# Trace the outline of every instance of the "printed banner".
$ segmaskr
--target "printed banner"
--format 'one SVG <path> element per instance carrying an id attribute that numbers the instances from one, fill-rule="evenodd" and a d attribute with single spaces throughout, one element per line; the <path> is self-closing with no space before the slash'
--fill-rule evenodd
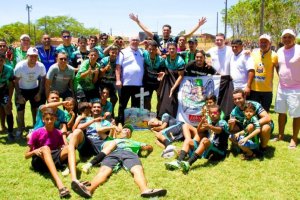
<path id="1" fill-rule="evenodd" d="M 182 82 L 181 82 L 178 94 L 178 99 L 179 103 L 178 107 L 177 118 L 178 120 L 186 122 L 194 126 L 197 126 L 201 118 L 201 112 L 202 108 L 205 103 L 205 97 L 208 95 L 213 94 L 218 97 L 220 85 L 221 76 L 217 75 L 212 76 L 207 76 L 193 77 L 185 76 Z"/>
<path id="2" fill-rule="evenodd" d="M 128 108 L 124 110 L 125 118 L 125 124 L 131 124 L 134 128 L 135 129 L 148 129 L 148 123 L 149 119 L 154 118 L 156 117 L 156 113 L 150 111 L 146 109 L 136 108 Z"/>

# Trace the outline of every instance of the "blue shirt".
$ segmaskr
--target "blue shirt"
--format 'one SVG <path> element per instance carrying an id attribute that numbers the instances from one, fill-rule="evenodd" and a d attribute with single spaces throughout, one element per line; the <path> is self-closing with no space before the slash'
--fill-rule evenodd
<path id="1" fill-rule="evenodd" d="M 53 65 L 56 61 L 55 56 L 55 47 L 51 46 L 50 45 L 50 49 L 46 50 L 45 51 L 44 46 L 40 45 L 36 47 L 38 49 L 38 53 L 40 61 L 43 63 L 46 69 L 46 72 L 48 72 L 48 70 L 52 64 Z"/>

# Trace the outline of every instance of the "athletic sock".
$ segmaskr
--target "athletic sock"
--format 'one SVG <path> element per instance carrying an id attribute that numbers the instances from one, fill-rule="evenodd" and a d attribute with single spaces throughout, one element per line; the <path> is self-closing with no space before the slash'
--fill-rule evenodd
<path id="1" fill-rule="evenodd" d="M 165 146 L 166 147 L 172 143 L 168 140 L 166 138 L 163 142 L 163 143 Z"/>
<path id="2" fill-rule="evenodd" d="M 8 132 L 12 133 L 13 131 L 13 115 L 12 114 L 10 115 L 6 115 L 6 119 L 8 126 Z"/>
<path id="3" fill-rule="evenodd" d="M 181 161 L 186 157 L 187 153 L 183 150 L 181 150 L 178 158 L 178 161 Z"/>
<path id="4" fill-rule="evenodd" d="M 90 162 L 93 166 L 99 163 L 105 158 L 106 154 L 103 152 L 101 152 L 93 158 Z"/>
<path id="5" fill-rule="evenodd" d="M 191 166 L 199 157 L 199 155 L 195 153 L 194 154 L 188 161 Z"/>

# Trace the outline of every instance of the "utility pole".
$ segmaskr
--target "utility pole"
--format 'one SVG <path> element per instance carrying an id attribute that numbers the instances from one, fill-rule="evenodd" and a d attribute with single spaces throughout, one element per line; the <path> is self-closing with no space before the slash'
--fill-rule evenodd
<path id="1" fill-rule="evenodd" d="M 227 31 L 227 0 L 225 0 L 225 29 L 224 34 L 226 39 Z"/>
<path id="2" fill-rule="evenodd" d="M 260 23 L 260 34 L 261 36 L 264 32 L 264 14 L 265 0 L 261 0 L 261 8 Z"/>
<path id="3" fill-rule="evenodd" d="M 28 13 L 28 32 L 29 36 L 31 36 L 30 29 L 30 12 L 32 9 L 32 5 L 30 5 L 26 4 L 26 9 Z"/>
<path id="4" fill-rule="evenodd" d="M 218 34 L 218 13 L 217 11 L 217 15 L 216 28 L 216 34 Z"/>

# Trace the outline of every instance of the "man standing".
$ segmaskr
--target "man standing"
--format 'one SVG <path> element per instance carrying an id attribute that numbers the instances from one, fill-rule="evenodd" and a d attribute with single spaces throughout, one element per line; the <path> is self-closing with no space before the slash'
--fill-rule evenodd
<path id="1" fill-rule="evenodd" d="M 300 45 L 295 44 L 296 35 L 293 30 L 287 29 L 283 31 L 281 38 L 284 46 L 278 50 L 278 58 L 279 68 L 278 72 L 279 76 L 279 82 L 275 106 L 275 111 L 279 114 L 278 118 L 279 134 L 278 139 L 282 140 L 284 135 L 285 127 L 287 120 L 287 110 L 289 114 L 293 119 L 293 134 L 289 146 L 290 149 L 295 149 L 297 145 L 298 135 L 300 127 L 300 107 L 299 103 L 300 99 L 300 61 Z"/>
<path id="2" fill-rule="evenodd" d="M 238 40 L 234 40 L 231 42 L 232 50 L 234 54 L 235 55 L 231 57 L 230 64 L 230 73 L 233 83 L 234 90 L 235 89 L 242 89 L 244 90 L 246 95 L 249 96 L 252 82 L 254 77 L 255 72 L 254 69 L 254 63 L 250 55 L 246 55 L 243 50 L 243 44 L 241 40 L 237 39 Z"/>
<path id="3" fill-rule="evenodd" d="M 57 58 L 57 63 L 56 63 L 50 67 L 49 71 L 47 72 L 45 88 L 46 95 L 48 98 L 50 90 L 55 90 L 59 92 L 59 96 L 64 99 L 68 97 L 74 96 L 73 84 L 73 80 L 75 76 L 75 71 L 73 67 L 67 64 L 67 62 L 68 58 L 66 53 L 60 52 L 62 53 L 58 53 Z"/>
<path id="4" fill-rule="evenodd" d="M 150 30 L 143 24 L 142 24 L 138 18 L 138 16 L 132 13 L 128 15 L 132 20 L 136 22 L 137 24 L 148 36 L 153 38 L 153 40 L 155 40 L 159 46 L 159 49 L 163 55 L 167 53 L 167 43 L 172 42 L 178 43 L 179 36 L 173 38 L 172 36 L 171 38 L 171 26 L 166 24 L 162 28 L 163 33 L 163 37 L 160 37 L 156 34 L 155 34 Z M 182 36 L 186 38 L 191 37 L 193 33 L 197 31 L 205 22 L 206 24 L 206 18 L 204 17 L 202 17 L 198 22 L 196 26 L 188 33 L 183 35 Z"/>
<path id="5" fill-rule="evenodd" d="M 135 96 L 135 94 L 138 94 L 142 85 L 144 70 L 144 60 L 142 51 L 138 47 L 140 41 L 138 36 L 130 37 L 130 45 L 119 53 L 116 64 L 116 86 L 121 89 L 121 91 L 119 103 L 118 122 L 124 124 L 124 111 L 126 108 L 130 97 L 131 97 L 132 107 L 139 107 L 139 100 Z"/>
<path id="6" fill-rule="evenodd" d="M 51 45 L 51 39 L 49 35 L 47 34 L 43 34 L 41 42 L 43 44 L 36 47 L 38 49 L 39 57 L 41 61 L 44 65 L 46 69 L 46 73 L 49 70 L 50 66 L 54 64 L 55 62 L 55 47 Z"/>
<path id="7" fill-rule="evenodd" d="M 15 67 L 17 63 L 21 61 L 26 59 L 27 53 L 27 51 L 30 47 L 30 39 L 29 35 L 25 34 L 23 34 L 22 36 L 21 34 L 20 41 L 20 47 L 15 48 L 14 52 L 13 65 Z"/>
<path id="8" fill-rule="evenodd" d="M 255 76 L 252 83 L 251 88 L 249 99 L 260 103 L 267 112 L 269 112 L 272 101 L 273 92 L 272 94 L 273 86 L 273 81 L 274 69 L 278 64 L 278 57 L 276 52 L 272 51 L 270 47 L 271 47 L 271 37 L 266 34 L 262 34 L 259 39 L 259 49 L 253 51 L 251 55 L 254 61 L 255 72 Z"/>
<path id="9" fill-rule="evenodd" d="M 60 45 L 56 47 L 56 54 L 60 53 L 61 52 L 65 52 L 67 55 L 68 59 L 68 63 L 71 65 L 72 65 L 72 61 L 71 59 L 72 53 L 76 51 L 76 47 L 72 44 L 71 45 L 71 41 L 72 37 L 70 31 L 66 30 L 63 30 L 61 33 L 62 41 L 63 39 L 63 44 L 60 44 Z"/>
<path id="10" fill-rule="evenodd" d="M 22 132 L 25 125 L 24 119 L 25 107 L 26 101 L 30 100 L 33 123 L 35 125 L 37 108 L 41 105 L 41 95 L 44 89 L 46 71 L 45 67 L 42 63 L 38 61 L 38 50 L 34 47 L 30 47 L 27 52 L 28 59 L 20 62 L 17 64 L 14 70 L 15 82 L 15 90 L 17 114 L 18 132 L 17 130 L 16 137 L 18 138 L 22 136 Z"/>
<path id="11" fill-rule="evenodd" d="M 233 55 L 232 49 L 228 46 L 225 45 L 225 35 L 222 33 L 218 33 L 216 36 L 215 40 L 215 44 L 216 46 L 209 49 L 207 53 L 210 54 L 211 58 L 211 64 L 209 63 L 207 64 L 213 66 L 214 69 L 216 69 L 217 73 L 221 75 L 221 81 L 219 90 L 218 103 L 218 104 L 224 112 L 226 116 L 230 116 L 229 115 L 231 111 L 234 106 L 232 102 L 232 93 L 233 89 L 232 80 L 230 76 L 230 60 Z"/>
<path id="12" fill-rule="evenodd" d="M 83 36 L 82 36 L 78 38 L 78 47 L 80 47 L 76 51 L 72 53 L 71 58 L 72 62 L 72 66 L 75 68 L 76 72 L 78 71 L 80 66 L 83 62 L 84 60 L 88 59 L 88 56 L 90 51 L 88 50 L 87 49 L 87 38 Z"/>

